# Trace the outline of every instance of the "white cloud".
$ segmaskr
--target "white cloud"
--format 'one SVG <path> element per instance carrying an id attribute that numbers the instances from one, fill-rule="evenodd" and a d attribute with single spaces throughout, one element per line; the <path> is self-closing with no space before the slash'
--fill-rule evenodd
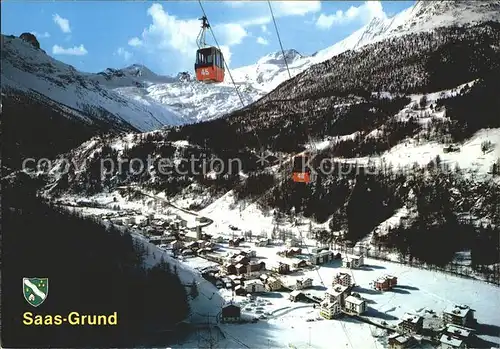
<path id="1" fill-rule="evenodd" d="M 53 21 L 59 26 L 63 33 L 71 33 L 70 23 L 69 20 L 62 17 L 57 14 L 54 14 L 53 17 Z"/>
<path id="2" fill-rule="evenodd" d="M 52 53 L 55 55 L 65 55 L 82 56 L 87 54 L 88 52 L 85 48 L 83 44 L 79 46 L 75 46 L 71 48 L 64 48 L 58 45 L 54 45 L 52 48 Z"/>
<path id="3" fill-rule="evenodd" d="M 269 44 L 268 40 L 267 40 L 264 38 L 259 36 L 256 41 L 259 44 L 263 45 L 267 45 Z"/>
<path id="4" fill-rule="evenodd" d="M 138 47 L 142 45 L 142 41 L 137 37 L 135 37 L 131 38 L 128 42 L 128 46 L 129 45 L 133 47 Z"/>
<path id="5" fill-rule="evenodd" d="M 157 57 L 171 68 L 183 70 L 193 68 L 195 53 L 198 48 L 196 41 L 200 28 L 200 22 L 198 18 L 186 20 L 180 19 L 166 12 L 161 4 L 152 4 L 147 11 L 153 22 L 143 32 L 140 38 L 136 36 L 128 41 L 129 45 L 137 48 L 141 47 L 148 53 Z M 231 23 L 214 25 L 213 29 L 226 61 L 229 65 L 231 56 L 230 47 L 241 43 L 249 34 L 241 24 Z M 209 30 L 207 33 L 207 43 L 215 44 Z M 178 66 L 172 67 L 173 62 Z"/>
<path id="6" fill-rule="evenodd" d="M 240 8 L 244 6 L 246 4 L 242 1 L 224 1 L 224 4 L 230 7 L 235 8 Z"/>
<path id="7" fill-rule="evenodd" d="M 49 38 L 50 37 L 50 33 L 46 32 L 40 33 L 33 31 L 34 32 L 30 32 L 37 37 L 37 39 L 45 38 Z"/>
<path id="8" fill-rule="evenodd" d="M 249 34 L 241 24 L 231 23 L 218 25 L 213 28 L 217 40 L 229 46 L 240 44 L 244 38 L 248 36 Z M 210 32 L 206 34 L 210 35 Z"/>
<path id="9" fill-rule="evenodd" d="M 270 16 L 260 16 L 256 17 L 243 20 L 238 20 L 237 23 L 244 27 L 263 25 L 270 23 L 272 19 Z"/>
<path id="10" fill-rule="evenodd" d="M 321 10 L 321 1 L 311 1 L 274 1 L 270 3 L 276 16 L 302 16 L 311 13 L 315 13 Z"/>
<path id="11" fill-rule="evenodd" d="M 143 30 L 142 34 L 132 38 L 128 42 L 129 47 L 139 48 L 145 53 L 155 57 L 170 70 L 175 69 L 183 70 L 192 69 L 196 50 L 198 49 L 196 41 L 200 28 L 200 22 L 198 18 L 186 19 L 181 19 L 167 12 L 162 4 L 156 2 L 148 8 L 147 13 L 151 20 L 151 24 Z M 236 11 L 243 11 L 244 15 L 228 23 L 212 23 L 212 27 L 218 42 L 221 46 L 226 61 L 229 66 L 233 46 L 240 44 L 248 37 L 252 36 L 248 31 L 248 27 L 259 26 L 263 33 L 269 33 L 267 25 L 272 21 L 267 3 L 259 1 L 247 1 L 243 2 L 224 3 Z M 271 3 L 276 17 L 291 16 L 301 16 L 311 13 L 315 13 L 321 11 L 321 3 L 317 1 L 280 1 Z M 216 45 L 209 30 L 206 35 L 207 43 Z M 257 42 L 264 45 L 267 41 L 263 38 L 257 38 Z"/>
<path id="12" fill-rule="evenodd" d="M 364 24 L 376 17 L 383 18 L 387 18 L 380 1 L 366 1 L 365 3 L 357 7 L 352 6 L 346 11 L 339 10 L 330 15 L 321 14 L 316 21 L 316 26 L 321 29 L 328 29 L 335 25 L 341 25 L 357 21 Z"/>
<path id="13" fill-rule="evenodd" d="M 132 58 L 132 53 L 126 50 L 122 47 L 120 47 L 116 50 L 115 54 L 121 57 L 126 61 L 130 60 L 131 56 Z"/>

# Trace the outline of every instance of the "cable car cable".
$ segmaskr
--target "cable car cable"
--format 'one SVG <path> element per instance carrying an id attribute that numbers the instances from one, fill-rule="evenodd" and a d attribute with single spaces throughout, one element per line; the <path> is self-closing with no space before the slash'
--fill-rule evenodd
<path id="1" fill-rule="evenodd" d="M 275 18 L 270 1 L 268 0 L 267 2 L 270 10 L 273 21 L 277 36 L 281 49 L 288 74 L 290 79 L 292 78 L 291 75 L 286 58 L 282 43 L 279 32 L 276 22 Z"/>
<path id="2" fill-rule="evenodd" d="M 236 91 L 243 108 L 247 107 L 246 106 L 243 100 L 243 98 L 234 80 L 230 70 L 225 59 L 224 58 L 224 63 L 226 70 L 227 70 L 230 77 L 232 83 Z M 216 44 L 219 51 L 222 53 L 222 51 L 211 26 L 209 25 L 208 29 L 209 29 Z M 251 128 L 258 141 L 261 151 L 263 150 L 263 146 L 258 135 L 255 130 L 256 129 Z M 198 2 L 203 13 L 203 14 L 207 20 L 209 24 L 208 17 L 202 4 L 201 0 L 198 0 Z"/>

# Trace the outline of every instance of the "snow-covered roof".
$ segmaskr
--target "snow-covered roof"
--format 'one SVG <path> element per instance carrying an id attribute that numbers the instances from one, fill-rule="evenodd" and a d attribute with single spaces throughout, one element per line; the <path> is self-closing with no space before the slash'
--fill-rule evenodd
<path id="1" fill-rule="evenodd" d="M 336 277 L 340 278 L 344 278 L 348 277 L 349 278 L 351 277 L 350 274 L 344 272 L 340 272 L 336 274 Z"/>
<path id="2" fill-rule="evenodd" d="M 291 296 L 295 297 L 302 293 L 302 292 L 298 290 L 295 290 L 291 292 L 290 295 Z"/>
<path id="3" fill-rule="evenodd" d="M 334 307 L 337 303 L 338 302 L 330 302 L 327 300 L 325 300 L 320 303 L 320 305 L 321 307 L 330 309 Z"/>
<path id="4" fill-rule="evenodd" d="M 315 256 L 321 256 L 328 255 L 333 253 L 333 251 L 327 250 L 321 250 L 323 251 L 319 251 L 315 253 L 312 254 Z"/>
<path id="5" fill-rule="evenodd" d="M 460 346 L 463 342 L 463 341 L 457 338 L 455 338 L 445 334 L 443 334 L 440 339 L 440 342 L 454 347 L 460 347 Z"/>
<path id="6" fill-rule="evenodd" d="M 447 307 L 444 311 L 444 313 L 451 314 L 455 316 L 461 317 L 465 317 L 471 309 L 468 306 L 464 305 L 454 305 Z"/>
<path id="7" fill-rule="evenodd" d="M 252 285 L 256 285 L 258 284 L 263 286 L 264 285 L 262 281 L 257 279 L 253 279 L 251 280 L 245 281 L 245 286 Z"/>
<path id="8" fill-rule="evenodd" d="M 339 284 L 327 289 L 326 292 L 328 294 L 334 297 L 336 297 L 340 295 L 345 292 L 348 288 L 349 287 L 345 286 Z"/>
<path id="9" fill-rule="evenodd" d="M 411 337 L 404 335 L 400 335 L 395 338 L 396 341 L 400 343 L 404 343 L 408 342 L 411 338 Z"/>
<path id="10" fill-rule="evenodd" d="M 468 328 L 456 325 L 450 324 L 448 324 L 446 330 L 449 334 L 454 334 L 461 337 L 465 337 L 466 338 L 470 336 L 473 331 L 473 330 Z"/>
<path id="11" fill-rule="evenodd" d="M 362 299 L 352 296 L 348 296 L 345 300 L 346 304 L 348 302 L 356 305 L 360 305 L 364 303 L 365 301 Z"/>
<path id="12" fill-rule="evenodd" d="M 408 313 L 404 313 L 402 317 L 402 320 L 408 322 L 414 323 L 418 323 L 419 319 L 421 318 L 420 316 Z"/>

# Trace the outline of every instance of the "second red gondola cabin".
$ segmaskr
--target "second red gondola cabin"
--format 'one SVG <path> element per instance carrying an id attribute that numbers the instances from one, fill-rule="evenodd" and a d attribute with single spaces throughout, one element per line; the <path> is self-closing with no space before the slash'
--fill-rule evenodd
<path id="1" fill-rule="evenodd" d="M 311 172 L 307 165 L 306 167 L 307 161 L 307 157 L 305 156 L 297 156 L 293 158 L 292 180 L 295 182 L 302 183 L 309 183 L 311 180 Z"/>

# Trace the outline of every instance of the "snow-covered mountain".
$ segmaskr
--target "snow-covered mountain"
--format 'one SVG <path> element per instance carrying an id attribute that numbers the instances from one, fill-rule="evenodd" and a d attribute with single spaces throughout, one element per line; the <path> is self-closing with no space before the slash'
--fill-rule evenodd
<path id="1" fill-rule="evenodd" d="M 500 1 L 496 0 L 484 1 L 443 0 L 435 1 L 431 1 L 419 0 L 412 6 L 389 18 L 384 18 L 376 17 L 363 27 L 356 31 L 346 38 L 332 46 L 319 51 L 312 56 L 314 61 L 318 63 L 348 50 L 358 49 L 369 44 L 377 42 L 382 40 L 407 34 L 433 30 L 439 27 L 456 26 L 469 26 L 477 23 L 489 21 L 500 21 Z"/>
<path id="2" fill-rule="evenodd" d="M 83 111 L 91 109 L 123 120 L 141 131 L 149 131 L 165 125 L 177 125 L 213 119 L 241 108 L 242 104 L 228 73 L 224 84 L 205 84 L 195 81 L 189 72 L 173 77 L 157 75 L 148 68 L 137 64 L 121 69 L 111 69 L 95 74 L 77 72 L 74 68 L 50 57 L 43 52 L 18 39 L 1 37 L 4 42 L 5 61 L 2 73 L 3 86 L 36 91 L 61 104 Z M 293 49 L 285 50 L 287 67 L 281 51 L 266 55 L 252 65 L 231 69 L 232 75 L 243 99 L 245 105 L 252 103 L 274 89 L 283 82 L 294 76 L 312 66 L 348 50 L 359 49 L 367 45 L 392 37 L 453 25 L 468 25 L 483 21 L 500 21 L 500 0 L 488 1 L 417 1 L 413 6 L 390 18 L 375 18 L 369 23 L 343 40 L 310 56 L 301 54 Z"/>
<path id="3" fill-rule="evenodd" d="M 87 121 L 91 122 L 95 118 L 103 119 L 109 122 L 118 124 L 125 123 L 140 131 L 146 131 L 159 128 L 165 125 L 177 125 L 183 122 L 166 106 L 148 100 L 136 98 L 127 98 L 101 84 L 106 77 L 102 75 L 95 76 L 79 72 L 73 67 L 54 59 L 41 50 L 29 43 L 19 38 L 2 35 L 2 89 L 8 89 L 13 92 L 30 93 L 35 92 L 45 99 L 79 112 L 88 117 Z M 80 117 L 75 113 L 75 118 Z"/>
<path id="4" fill-rule="evenodd" d="M 309 56 L 300 54 L 294 50 L 285 51 L 289 70 L 292 77 L 312 66 L 327 60 L 346 51 L 359 49 L 367 45 L 393 37 L 425 31 L 430 31 L 440 27 L 445 27 L 454 25 L 461 26 L 467 26 L 482 22 L 491 21 L 500 22 L 500 0 L 482 1 L 425 1 L 418 1 L 412 6 L 389 18 L 375 17 L 367 24 L 344 39 Z M 232 70 L 233 77 L 239 82 L 245 81 L 251 84 L 254 88 L 269 92 L 285 81 L 289 79 L 288 72 L 280 51 L 261 58 L 256 64 Z"/>
<path id="5" fill-rule="evenodd" d="M 245 105 L 261 98 L 282 83 L 314 65 L 327 60 L 346 51 L 360 49 L 364 46 L 390 38 L 418 32 L 430 31 L 440 27 L 472 25 L 479 22 L 492 21 L 500 21 L 500 0 L 493 1 L 418 1 L 411 7 L 390 18 L 374 18 L 367 24 L 338 43 L 310 55 L 301 54 L 294 49 L 285 50 L 286 64 L 281 51 L 271 53 L 259 59 L 255 64 L 231 69 L 231 75 L 243 96 Z M 186 84 L 175 81 L 157 84 L 150 84 L 144 88 L 121 88 L 120 92 L 132 98 L 150 99 L 172 108 L 182 119 L 200 121 L 213 119 L 241 108 L 241 103 L 235 91 L 230 77 L 227 73 L 223 84 L 206 85 L 195 82 Z"/>

